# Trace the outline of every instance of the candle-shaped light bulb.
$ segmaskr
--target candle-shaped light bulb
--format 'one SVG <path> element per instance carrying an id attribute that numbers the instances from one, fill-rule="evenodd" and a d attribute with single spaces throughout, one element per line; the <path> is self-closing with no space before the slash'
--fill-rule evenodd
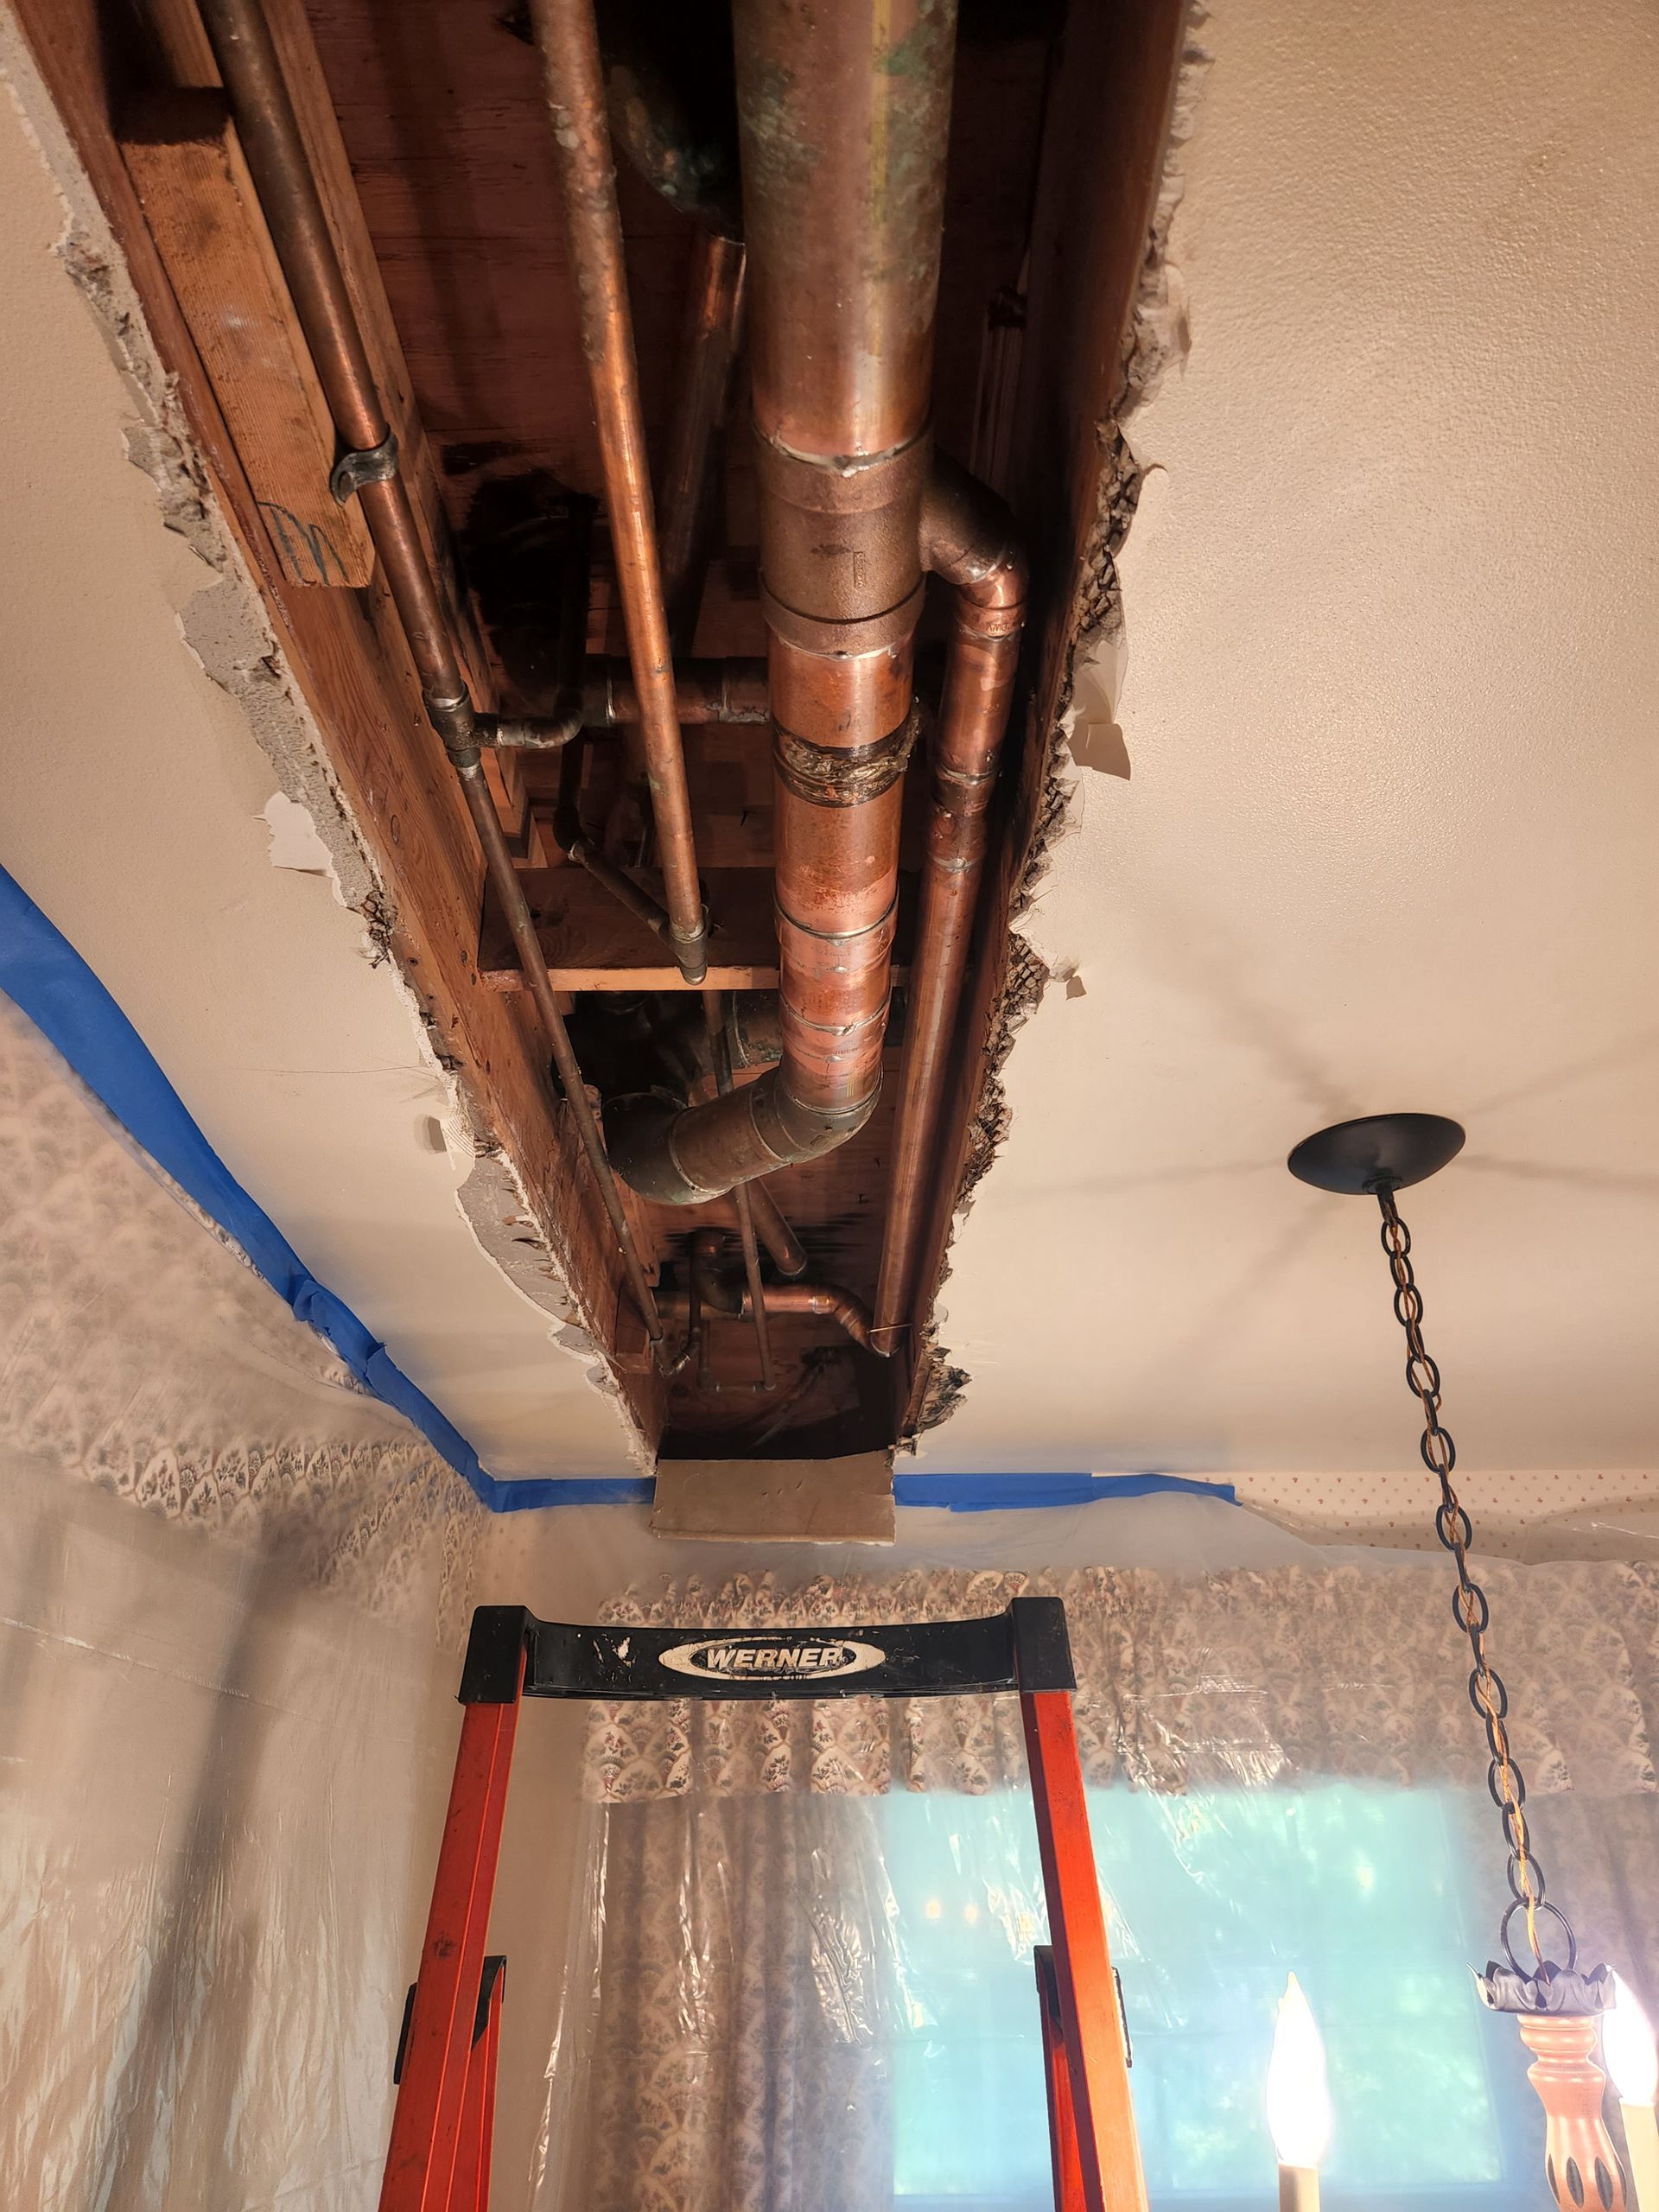
<path id="1" fill-rule="evenodd" d="M 1652 2025 L 1630 1986 L 1615 1973 L 1615 2003 L 1602 2017 L 1603 2058 L 1621 2103 L 1631 2181 L 1638 2212 L 1659 2212 L 1659 2125 L 1655 2122 L 1654 2101 L 1659 2088 L 1659 2050 Z"/>
<path id="2" fill-rule="evenodd" d="M 1312 2171 L 1319 2166 L 1329 2142 L 1332 2120 L 1323 2042 L 1306 1997 L 1293 1973 L 1280 2005 L 1268 2077 L 1266 2099 L 1268 2125 L 1281 2166 Z"/>
<path id="3" fill-rule="evenodd" d="M 1629 2105 L 1651 2105 L 1659 2093 L 1659 2050 L 1652 2025 L 1635 1994 L 1620 1976 L 1614 1974 L 1616 2002 L 1602 2017 L 1602 2043 L 1605 2063 L 1621 2102 Z"/>

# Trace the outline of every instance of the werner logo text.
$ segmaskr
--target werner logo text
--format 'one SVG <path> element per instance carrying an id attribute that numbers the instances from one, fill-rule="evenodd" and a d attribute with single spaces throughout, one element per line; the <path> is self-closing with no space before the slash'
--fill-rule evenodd
<path id="1" fill-rule="evenodd" d="M 878 1646 L 841 1638 L 819 1638 L 789 1643 L 775 1643 L 741 1638 L 719 1638 L 681 1644 L 661 1654 L 661 1665 L 683 1675 L 738 1679 L 819 1679 L 863 1672 L 886 1663 L 887 1654 Z"/>

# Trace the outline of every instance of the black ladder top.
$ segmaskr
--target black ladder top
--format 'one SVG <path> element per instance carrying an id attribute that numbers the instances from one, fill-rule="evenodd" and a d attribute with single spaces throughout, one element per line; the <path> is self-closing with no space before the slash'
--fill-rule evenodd
<path id="1" fill-rule="evenodd" d="M 485 1606 L 474 1611 L 459 1696 L 463 1704 L 510 1704 L 520 1692 L 529 1697 L 651 1700 L 690 1697 L 709 1700 L 817 1699 L 857 1695 L 891 1698 L 1075 1689 L 1063 1601 L 1053 1597 L 1015 1598 L 1002 1613 L 962 1621 L 736 1630 L 581 1625 L 542 1621 L 523 1606 Z"/>

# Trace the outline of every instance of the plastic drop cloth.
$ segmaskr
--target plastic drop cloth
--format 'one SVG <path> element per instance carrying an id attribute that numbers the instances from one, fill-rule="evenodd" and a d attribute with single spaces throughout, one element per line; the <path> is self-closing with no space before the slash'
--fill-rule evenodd
<path id="1" fill-rule="evenodd" d="M 1363 1567 L 1231 1516 L 1232 1542 L 1208 1505 L 1160 1500 L 1086 1508 L 1057 1573 L 1030 1576 L 1067 1596 L 1082 1684 L 1077 1705 L 1102 1881 L 1136 2056 L 1132 2083 L 1154 2205 L 1271 2203 L 1274 2166 L 1262 2101 L 1274 2005 L 1292 1970 L 1308 1989 L 1327 2041 L 1337 2120 L 1325 2194 L 1332 2206 L 1532 2208 L 1541 2190 L 1541 2121 L 1512 2024 L 1479 2007 L 1468 1969 L 1490 1955 L 1503 1893 L 1502 1854 L 1440 1560 L 1373 1555 Z M 504 2050 L 506 2139 L 529 2151 L 535 2212 L 1027 2212 L 1052 2203 L 1031 1951 L 1046 1933 L 1035 1836 L 1012 1700 L 596 1708 L 585 1745 L 575 1916 L 549 1932 L 547 1965 L 563 1999 L 532 2023 L 520 2005 L 521 2052 L 551 2051 L 544 2078 Z M 1580 1564 L 1489 1571 L 1541 1854 L 1587 1948 L 1659 1998 L 1659 1907 L 1649 1877 L 1659 1833 L 1652 1751 L 1659 1602 L 1652 1568 Z M 995 1522 L 965 1517 L 919 1533 L 892 1575 L 868 1552 L 813 1574 L 808 1562 L 672 1554 L 670 1581 L 635 1554 L 635 1586 L 612 1617 L 736 1624 L 914 1618 L 995 1609 L 1011 1591 Z M 613 1518 L 603 1569 L 518 1530 L 516 1591 L 543 1611 L 612 1576 L 629 1541 Z M 1188 1515 L 1187 1573 L 1174 1571 Z"/>
<path id="2" fill-rule="evenodd" d="M 0 1000 L 0 2204 L 29 2212 L 367 2212 L 378 2199 L 402 1995 L 417 1952 L 455 1733 L 454 1685 L 483 1513 L 397 1417 L 349 1385 L 329 1351 L 149 1169 L 29 1025 Z"/>

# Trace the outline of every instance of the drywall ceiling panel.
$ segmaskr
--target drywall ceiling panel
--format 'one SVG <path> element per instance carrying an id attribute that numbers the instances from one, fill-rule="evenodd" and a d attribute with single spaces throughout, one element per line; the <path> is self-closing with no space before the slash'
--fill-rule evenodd
<path id="1" fill-rule="evenodd" d="M 1076 780 L 1027 930 L 1058 975 L 1007 1064 L 1011 1131 L 959 1234 L 943 1298 L 943 1344 L 969 1379 L 959 1412 L 924 1440 L 924 1465 L 1366 1471 L 1414 1464 L 1415 1434 L 1373 1211 L 1294 1184 L 1281 1164 L 1294 1141 L 1338 1117 L 1401 1107 L 1451 1113 L 1470 1129 L 1465 1157 L 1408 1204 L 1451 1424 L 1470 1463 L 1491 1469 L 1640 1469 L 1659 1459 L 1659 19 L 1643 0 L 1476 10 L 1418 0 L 1382 10 L 1263 0 L 1214 7 L 1171 255 L 1191 349 L 1126 426 L 1146 480 L 1122 564 L 1124 633 L 1079 675 Z"/>

